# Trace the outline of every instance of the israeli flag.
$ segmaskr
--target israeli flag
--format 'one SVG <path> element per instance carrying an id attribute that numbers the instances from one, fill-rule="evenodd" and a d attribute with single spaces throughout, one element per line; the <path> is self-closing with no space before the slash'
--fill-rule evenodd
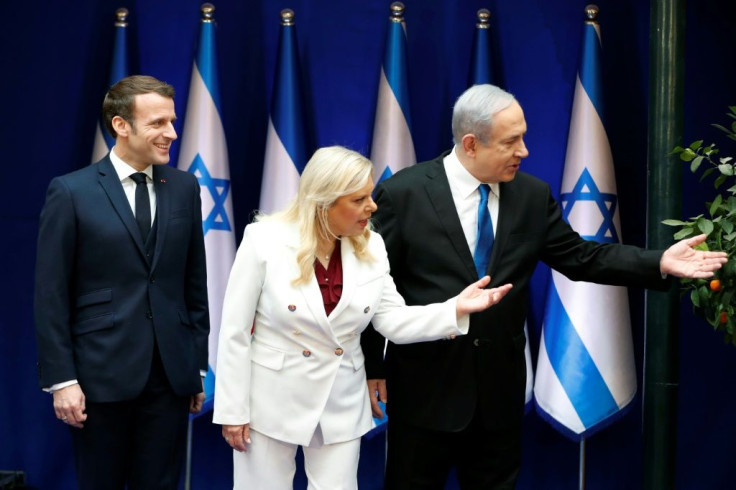
<path id="1" fill-rule="evenodd" d="M 203 229 L 206 252 L 207 279 L 210 321 L 208 372 L 205 381 L 205 404 L 202 413 L 211 409 L 213 404 L 218 340 L 224 295 L 230 271 L 235 255 L 235 239 L 233 231 L 233 213 L 228 156 L 225 135 L 220 114 L 221 105 L 215 51 L 215 28 L 211 11 L 203 12 L 198 53 L 193 67 L 179 158 L 177 168 L 196 174 L 201 188 Z"/>
<path id="2" fill-rule="evenodd" d="M 115 32 L 112 61 L 111 65 L 108 88 L 129 75 L 129 70 L 126 39 L 128 10 L 120 7 L 116 12 Z M 92 164 L 105 157 L 110 150 L 114 146 L 115 140 L 107 131 L 101 117 L 99 117 L 96 129 L 92 157 Z"/>
<path id="3" fill-rule="evenodd" d="M 286 9 L 281 12 L 281 24 L 272 98 L 272 104 L 268 127 L 260 200 L 260 212 L 271 213 L 285 208 L 296 195 L 300 176 L 308 160 L 308 154 L 304 122 L 304 110 L 301 96 L 300 69 L 293 11 Z"/>
<path id="4" fill-rule="evenodd" d="M 574 282 L 554 271 L 551 275 L 537 366 L 535 396 L 538 412 L 555 427 L 573 440 L 579 441 L 605 427 L 621 416 L 634 397 L 637 389 L 627 292 L 626 288 Z M 584 239 L 618 244 L 621 240 L 620 223 L 612 155 L 603 122 L 600 70 L 600 35 L 597 23 L 588 20 L 585 25 L 581 65 L 576 82 L 564 172 L 560 199 L 564 218 Z"/>
<path id="5" fill-rule="evenodd" d="M 490 34 L 490 12 L 486 9 L 480 9 L 477 13 L 478 20 L 475 31 L 470 69 L 469 82 L 469 86 L 484 84 L 495 84 L 493 76 L 494 71 L 491 59 Z M 531 358 L 528 329 L 527 323 L 525 321 L 524 332 L 526 337 L 525 358 L 527 375 L 525 397 L 525 411 L 531 410 L 531 403 L 533 396 L 534 374 Z"/>
<path id="6" fill-rule="evenodd" d="M 374 165 L 374 174 L 373 179 L 376 184 L 392 175 L 399 170 L 416 163 L 416 156 L 411 134 L 411 123 L 408 84 L 406 33 L 402 7 L 392 4 L 392 13 L 390 19 L 384 58 L 380 74 L 371 153 L 371 159 Z"/>

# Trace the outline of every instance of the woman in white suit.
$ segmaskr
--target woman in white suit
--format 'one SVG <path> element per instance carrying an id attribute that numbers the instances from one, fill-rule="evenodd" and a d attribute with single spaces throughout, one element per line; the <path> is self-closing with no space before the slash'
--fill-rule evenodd
<path id="1" fill-rule="evenodd" d="M 230 275 L 224 303 L 219 342 L 213 422 L 223 425 L 222 434 L 234 451 L 234 489 L 292 489 L 297 446 L 302 446 L 310 489 L 356 489 L 360 439 L 373 426 L 359 335 L 371 321 L 379 332 L 396 343 L 437 340 L 467 333 L 469 314 L 497 304 L 512 285 L 485 290 L 490 278 L 485 277 L 445 303 L 422 306 L 406 306 L 390 275 L 387 255 L 382 238 L 370 230 L 369 218 L 377 208 L 372 199 L 372 162 L 355 152 L 338 146 L 318 150 L 302 172 L 297 198 L 283 211 L 270 216 L 259 216 L 254 223 L 247 226 Z"/>

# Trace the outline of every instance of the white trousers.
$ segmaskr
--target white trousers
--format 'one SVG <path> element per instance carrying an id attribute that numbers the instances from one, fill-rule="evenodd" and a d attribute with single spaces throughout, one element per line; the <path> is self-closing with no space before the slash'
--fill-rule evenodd
<path id="1" fill-rule="evenodd" d="M 252 430 L 250 434 L 251 442 L 247 452 L 241 453 L 233 450 L 234 476 L 234 490 L 291 490 L 296 469 L 296 460 L 297 445 L 283 442 Z M 331 444 L 323 444 L 321 429 L 318 427 L 308 447 L 303 447 L 305 471 L 308 479 L 308 490 L 357 490 L 357 475 L 361 438 L 341 443 Z"/>

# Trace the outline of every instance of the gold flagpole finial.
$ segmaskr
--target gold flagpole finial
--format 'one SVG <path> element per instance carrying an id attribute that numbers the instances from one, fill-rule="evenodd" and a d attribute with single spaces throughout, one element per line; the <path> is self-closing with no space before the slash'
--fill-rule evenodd
<path id="1" fill-rule="evenodd" d="M 477 28 L 484 29 L 488 29 L 490 26 L 489 22 L 490 20 L 490 10 L 483 8 L 477 11 L 477 16 L 478 22 L 476 25 Z"/>
<path id="2" fill-rule="evenodd" d="M 403 14 L 404 16 L 405 7 L 403 3 L 398 1 L 394 2 L 390 5 L 390 10 L 391 14 L 389 19 L 394 22 L 404 22 Z"/>
<path id="3" fill-rule="evenodd" d="M 280 14 L 281 20 L 281 26 L 291 26 L 295 24 L 295 12 L 291 9 L 288 8 L 281 10 Z"/>
<path id="4" fill-rule="evenodd" d="M 585 6 L 585 21 L 591 23 L 597 23 L 599 11 L 599 7 L 594 4 L 590 4 Z"/>
<path id="5" fill-rule="evenodd" d="M 211 3 L 205 3 L 201 5 L 202 22 L 213 22 L 214 18 L 215 6 Z"/>
<path id="6" fill-rule="evenodd" d="M 130 12 L 125 8 L 120 8 L 115 11 L 116 18 L 115 27 L 127 27 L 127 19 Z"/>

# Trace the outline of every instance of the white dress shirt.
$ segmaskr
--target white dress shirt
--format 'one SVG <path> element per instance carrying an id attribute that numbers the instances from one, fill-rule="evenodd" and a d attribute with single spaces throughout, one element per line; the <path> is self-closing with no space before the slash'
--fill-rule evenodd
<path id="1" fill-rule="evenodd" d="M 454 147 L 452 151 L 442 160 L 448 180 L 452 196 L 471 254 L 474 253 L 477 241 L 478 209 L 480 201 L 480 194 L 477 187 L 483 183 L 470 174 L 461 163 L 456 155 L 457 147 Z M 500 187 L 498 183 L 489 183 L 491 190 L 488 201 L 488 207 L 493 225 L 493 232 L 495 236 L 499 213 Z"/>

